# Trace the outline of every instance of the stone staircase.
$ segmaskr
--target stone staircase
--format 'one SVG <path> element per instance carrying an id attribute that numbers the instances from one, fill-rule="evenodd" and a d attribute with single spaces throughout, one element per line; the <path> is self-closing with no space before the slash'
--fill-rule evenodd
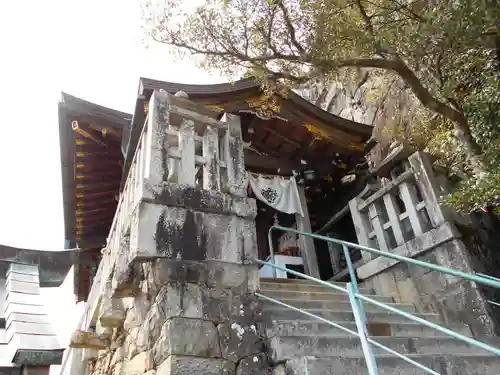
<path id="1" fill-rule="evenodd" d="M 368 374 L 359 339 L 328 324 L 299 312 L 278 305 L 268 301 L 263 301 L 263 314 L 266 318 L 266 332 L 269 339 L 270 359 L 274 366 L 273 375 L 347 375 Z M 437 331 L 375 306 L 365 303 L 368 319 L 368 329 L 371 337 L 382 344 L 444 375 L 500 375 L 500 358 L 491 353 L 471 346 L 461 341 L 448 337 Z M 354 331 L 356 327 L 347 296 L 306 280 L 260 279 L 260 293 L 328 319 Z M 373 347 L 379 369 L 380 375 L 423 375 L 429 373 L 378 348 Z M 416 315 L 430 321 L 442 324 L 439 314 L 427 313 L 417 313 L 413 305 L 393 303 L 393 298 L 375 295 L 371 290 L 362 289 L 361 294 L 370 295 L 375 299 Z M 446 326 L 465 335 L 471 335 L 467 326 L 455 324 Z M 490 336 L 479 340 L 500 347 L 500 341 Z"/>

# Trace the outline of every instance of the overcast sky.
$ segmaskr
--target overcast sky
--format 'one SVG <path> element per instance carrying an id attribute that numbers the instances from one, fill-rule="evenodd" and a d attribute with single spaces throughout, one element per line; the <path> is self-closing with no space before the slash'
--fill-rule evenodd
<path id="1" fill-rule="evenodd" d="M 188 61 L 174 62 L 162 45 L 151 45 L 145 49 L 140 18 L 140 0 L 17 0 L 19 1 L 0 1 L 0 243 L 13 246 L 40 249 L 62 249 L 64 242 L 60 160 L 58 130 L 57 105 L 61 91 L 120 111 L 133 112 L 139 76 L 187 83 L 213 83 L 222 79 L 198 70 Z M 47 297 L 47 307 L 60 337 L 67 341 L 68 327 L 72 328 L 77 319 L 71 296 L 71 282 L 67 281 L 64 287 L 43 292 Z"/>

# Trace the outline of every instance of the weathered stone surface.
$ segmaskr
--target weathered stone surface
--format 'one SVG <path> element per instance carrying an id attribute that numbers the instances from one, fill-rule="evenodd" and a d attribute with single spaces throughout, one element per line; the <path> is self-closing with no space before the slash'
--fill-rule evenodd
<path id="1" fill-rule="evenodd" d="M 125 349 L 122 347 L 118 348 L 114 351 L 114 352 L 111 359 L 110 366 L 114 366 L 120 362 L 125 358 Z"/>
<path id="2" fill-rule="evenodd" d="M 70 343 L 70 348 L 77 348 L 98 349 L 102 349 L 106 348 L 109 344 L 109 342 L 101 339 L 98 337 L 97 333 L 93 332 L 88 332 L 80 330 L 75 330 L 71 338 Z"/>
<path id="3" fill-rule="evenodd" d="M 216 327 L 212 322 L 195 319 L 177 318 L 171 318 L 165 322 L 162 328 L 162 332 L 160 337 L 155 344 L 153 350 L 155 363 L 160 363 L 166 360 L 169 355 L 183 355 L 205 357 L 220 357 L 220 349 Z"/>
<path id="4" fill-rule="evenodd" d="M 125 312 L 122 304 L 120 299 L 105 296 L 102 300 L 101 315 L 100 313 L 99 320 L 103 327 L 110 327 L 114 328 L 121 327 L 125 319 Z"/>
<path id="5" fill-rule="evenodd" d="M 165 312 L 163 308 L 160 304 L 154 303 L 148 313 L 142 327 L 141 331 L 147 334 L 148 342 L 153 342 L 157 340 L 160 336 L 162 327 L 166 320 Z"/>
<path id="6" fill-rule="evenodd" d="M 235 375 L 234 364 L 228 361 L 216 358 L 201 358 L 180 356 L 172 355 L 159 365 L 157 369 L 156 375 L 192 375 L 196 374 L 211 375 Z"/>
<path id="7" fill-rule="evenodd" d="M 173 317 L 202 318 L 203 314 L 202 291 L 201 286 L 189 283 L 181 284 L 169 283 L 163 286 L 156 297 L 156 303 L 163 309 L 166 319 Z"/>
<path id="8" fill-rule="evenodd" d="M 189 283 L 168 283 L 161 288 L 156 298 L 155 303 L 162 308 L 164 315 L 166 319 L 173 317 L 200 318 L 219 322 L 230 319 L 230 306 L 233 294 L 229 291 L 217 288 L 208 288 L 201 285 Z M 239 307 L 240 302 L 236 301 Z"/>
<path id="9" fill-rule="evenodd" d="M 130 359 L 134 357 L 139 351 L 137 347 L 136 342 L 138 336 L 141 329 L 140 327 L 135 327 L 129 331 L 124 341 L 123 346 L 125 350 L 125 352 L 126 358 Z"/>
<path id="10" fill-rule="evenodd" d="M 211 288 L 231 289 L 235 289 L 244 293 L 248 291 L 253 292 L 258 289 L 258 266 L 249 264 L 238 264 L 214 260 L 200 261 L 191 261 L 167 259 L 158 259 L 151 264 L 147 269 L 148 274 L 147 279 L 149 289 L 151 294 L 156 294 L 161 286 L 168 282 L 191 283 L 206 285 Z"/>
<path id="11" fill-rule="evenodd" d="M 238 323 L 238 324 L 250 326 L 261 320 L 262 316 L 261 311 L 262 304 L 260 300 L 256 298 L 254 294 L 233 294 L 231 299 L 230 314 L 231 320 Z"/>
<path id="12" fill-rule="evenodd" d="M 265 354 L 261 353 L 261 354 L 251 356 L 243 359 L 238 363 L 236 371 L 236 375 L 268 375 L 269 371 L 268 363 Z"/>
<path id="13" fill-rule="evenodd" d="M 144 277 L 142 266 L 137 263 L 132 263 L 133 258 L 130 249 L 130 236 L 122 236 L 120 243 L 119 255 L 115 265 L 112 280 L 112 285 L 113 297 L 128 297 L 135 296 L 140 289 L 140 284 Z"/>
<path id="14" fill-rule="evenodd" d="M 150 352 L 143 352 L 138 354 L 133 358 L 129 361 L 127 363 L 125 367 L 125 371 L 124 375 L 142 375 L 146 372 L 153 369 L 154 365 L 152 356 Z"/>
<path id="15" fill-rule="evenodd" d="M 195 261 L 216 260 L 242 264 L 243 260 L 255 258 L 257 249 L 256 244 L 254 221 L 231 215 L 222 215 L 188 210 L 184 208 L 163 206 L 142 201 L 134 212 L 137 218 L 132 221 L 130 254 L 131 260 L 149 259 L 159 257 L 171 259 Z"/>
<path id="16" fill-rule="evenodd" d="M 125 373 L 128 362 L 129 361 L 125 360 L 117 363 L 114 368 L 113 375 L 124 375 L 127 373 Z M 94 366 L 95 369 L 99 368 L 99 367 L 96 363 L 96 366 Z"/>
<path id="17" fill-rule="evenodd" d="M 274 367 L 272 371 L 272 375 L 287 375 L 287 371 L 285 366 L 284 364 L 280 364 L 275 367 Z"/>
<path id="18" fill-rule="evenodd" d="M 236 362 L 245 357 L 252 355 L 256 355 L 264 351 L 264 346 L 263 339 L 258 335 L 256 325 L 241 325 L 234 321 L 226 323 L 220 324 L 217 328 L 219 333 L 219 337 L 222 357 L 229 360 Z"/>
<path id="19" fill-rule="evenodd" d="M 134 299 L 131 307 L 127 311 L 125 320 L 123 324 L 125 330 L 129 330 L 132 328 L 137 327 L 142 325 L 146 319 L 150 306 L 149 299 L 147 295 L 141 292 L 138 292 Z"/>

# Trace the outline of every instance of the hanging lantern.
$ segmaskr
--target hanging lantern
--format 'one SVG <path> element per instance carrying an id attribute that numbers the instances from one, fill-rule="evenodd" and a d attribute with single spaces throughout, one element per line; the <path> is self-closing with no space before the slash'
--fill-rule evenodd
<path id="1" fill-rule="evenodd" d="M 317 173 L 316 169 L 312 168 L 306 168 L 302 170 L 302 176 L 303 178 L 306 183 L 315 181 L 317 178 Z"/>

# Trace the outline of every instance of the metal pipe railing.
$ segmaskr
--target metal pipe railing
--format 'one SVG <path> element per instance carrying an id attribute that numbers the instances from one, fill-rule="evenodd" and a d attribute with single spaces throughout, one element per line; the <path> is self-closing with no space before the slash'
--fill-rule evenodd
<path id="1" fill-rule="evenodd" d="M 269 230 L 268 238 L 272 238 L 270 234 L 273 230 L 280 230 L 285 232 L 289 232 L 325 241 L 347 246 L 347 247 L 361 250 L 380 256 L 404 262 L 413 265 L 425 268 L 465 279 L 500 289 L 500 279 L 489 276 L 485 277 L 478 274 L 472 274 L 457 270 L 429 263 L 400 255 L 391 253 L 349 242 L 307 232 L 302 232 L 295 229 L 274 225 Z M 269 241 L 270 249 L 272 249 L 272 242 Z M 274 250 L 272 250 L 272 254 L 274 254 Z"/>
<path id="2" fill-rule="evenodd" d="M 500 289 L 500 280 L 491 276 L 479 274 L 472 274 L 394 254 L 360 245 L 316 234 L 304 232 L 291 228 L 274 225 L 268 230 L 268 237 L 271 262 L 254 259 L 257 264 L 273 267 L 275 277 L 277 269 L 302 278 L 309 280 L 333 290 L 347 294 L 352 310 L 357 328 L 357 332 L 324 318 L 259 293 L 255 293 L 259 297 L 279 305 L 299 312 L 322 321 L 348 333 L 359 337 L 368 369 L 369 375 L 379 375 L 378 367 L 371 346 L 380 348 L 433 375 L 440 375 L 439 373 L 417 362 L 412 359 L 381 344 L 369 337 L 367 327 L 367 317 L 363 302 L 369 303 L 418 323 L 434 329 L 446 335 L 464 342 L 470 345 L 490 352 L 500 357 L 500 349 L 454 331 L 374 299 L 360 294 L 355 270 L 349 252 L 349 248 L 354 248 L 384 257 L 401 261 L 413 265 L 462 278 Z M 288 232 L 342 245 L 351 281 L 347 284 L 347 289 L 299 272 L 275 264 L 274 252 L 271 234 L 273 230 Z"/>

